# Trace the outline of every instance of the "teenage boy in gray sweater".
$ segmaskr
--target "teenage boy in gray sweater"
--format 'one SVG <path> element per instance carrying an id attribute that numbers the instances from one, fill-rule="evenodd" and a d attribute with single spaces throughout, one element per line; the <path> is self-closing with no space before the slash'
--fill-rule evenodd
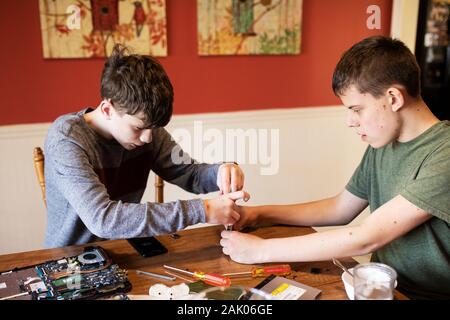
<path id="1" fill-rule="evenodd" d="M 173 232 L 193 224 L 205 222 L 228 225 L 236 222 L 240 218 L 234 201 L 241 199 L 247 200 L 249 195 L 243 191 L 244 175 L 240 167 L 233 163 L 215 164 L 200 164 L 190 158 L 171 138 L 170 134 L 164 129 L 172 116 L 173 90 L 170 80 L 161 65 L 151 57 L 126 53 L 126 48 L 116 45 L 111 56 L 106 61 L 101 80 L 101 103 L 94 109 L 88 108 L 78 112 L 61 116 L 53 124 L 49 130 L 44 147 L 46 190 L 48 218 L 45 247 L 56 247 L 84 243 L 105 239 L 143 237 Z M 222 195 L 212 200 L 180 200 L 168 203 L 140 202 L 146 187 L 149 174 L 151 170 L 165 180 L 193 193 L 206 193 L 220 190 Z M 181 164 L 173 156 L 183 159 Z"/>

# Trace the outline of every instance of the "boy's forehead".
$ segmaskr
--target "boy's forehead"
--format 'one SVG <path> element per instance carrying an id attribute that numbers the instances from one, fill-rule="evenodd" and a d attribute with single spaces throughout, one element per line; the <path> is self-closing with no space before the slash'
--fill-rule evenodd
<path id="1" fill-rule="evenodd" d="M 361 93 L 356 87 L 352 85 L 344 91 L 342 95 L 339 96 L 339 97 L 345 106 L 349 107 L 362 104 L 367 101 L 375 98 L 369 93 Z"/>
<path id="2" fill-rule="evenodd" d="M 339 97 L 343 103 L 344 105 L 348 106 L 358 104 L 363 96 L 354 86 L 350 86 L 350 87 L 343 91 L 343 92 Z"/>
<path id="3" fill-rule="evenodd" d="M 143 113 L 144 112 L 139 112 L 133 115 L 129 114 L 127 114 L 127 115 L 132 122 L 139 125 L 144 125 L 146 122 L 145 117 Z"/>
<path id="4" fill-rule="evenodd" d="M 343 93 L 339 96 L 342 98 L 350 99 L 351 98 L 355 98 L 364 95 L 355 87 L 357 86 L 352 85 L 343 91 Z"/>

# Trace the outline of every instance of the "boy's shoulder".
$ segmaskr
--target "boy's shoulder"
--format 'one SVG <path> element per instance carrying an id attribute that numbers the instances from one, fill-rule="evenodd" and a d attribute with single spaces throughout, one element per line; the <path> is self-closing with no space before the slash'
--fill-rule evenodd
<path id="1" fill-rule="evenodd" d="M 442 148 L 442 147 L 446 147 L 450 146 L 450 121 L 446 120 L 440 122 L 436 125 L 436 129 L 432 132 L 430 134 L 430 143 L 434 142 Z"/>
<path id="2" fill-rule="evenodd" d="M 444 120 L 440 122 L 442 123 L 441 124 L 443 129 L 446 133 L 450 135 L 450 120 Z"/>
<path id="3" fill-rule="evenodd" d="M 66 128 L 73 125 L 80 121 L 80 112 L 74 112 L 66 114 L 60 116 L 52 123 L 52 127 L 55 128 Z"/>
<path id="4" fill-rule="evenodd" d="M 47 141 L 55 143 L 57 141 L 68 138 L 72 139 L 76 138 L 80 135 L 85 135 L 86 127 L 83 123 L 83 115 L 85 112 L 85 110 L 81 110 L 83 111 L 75 112 L 59 116 L 51 125 L 48 131 L 47 137 Z"/>

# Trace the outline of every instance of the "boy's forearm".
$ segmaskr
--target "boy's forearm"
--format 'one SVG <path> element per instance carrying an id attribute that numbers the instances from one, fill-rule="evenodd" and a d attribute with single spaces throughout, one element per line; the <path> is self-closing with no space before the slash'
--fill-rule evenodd
<path id="1" fill-rule="evenodd" d="M 317 201 L 300 204 L 286 205 L 271 205 L 255 207 L 258 217 L 258 222 L 263 223 L 295 225 L 310 226 L 332 225 L 341 224 L 341 222 L 336 213 L 336 202 L 334 197 Z"/>
<path id="2" fill-rule="evenodd" d="M 355 256 L 367 254 L 376 250 L 378 245 L 372 241 L 367 233 L 359 226 L 355 226 L 314 233 L 303 236 L 284 238 L 269 239 L 265 240 L 261 249 L 263 253 L 262 262 L 284 262 L 321 261 L 330 260 L 333 258 L 338 258 Z"/>

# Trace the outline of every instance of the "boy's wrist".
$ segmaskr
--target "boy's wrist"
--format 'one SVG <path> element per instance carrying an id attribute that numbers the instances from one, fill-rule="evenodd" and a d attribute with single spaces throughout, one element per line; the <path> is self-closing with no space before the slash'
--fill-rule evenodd
<path id="1" fill-rule="evenodd" d="M 272 239 L 263 239 L 261 243 L 262 244 L 260 250 L 259 249 L 260 255 L 260 256 L 258 260 L 259 261 L 262 263 L 266 263 L 273 262 L 274 260 L 274 258 L 272 256 L 272 251 L 274 247 L 270 243 Z"/>
<path id="2" fill-rule="evenodd" d="M 203 205 L 204 209 L 205 218 L 205 222 L 208 222 L 209 218 L 210 204 L 209 200 L 207 198 L 206 200 L 202 200 Z"/>
<path id="3" fill-rule="evenodd" d="M 257 227 L 260 223 L 261 222 L 260 207 L 258 206 L 239 206 L 242 214 L 245 220 L 245 223 L 244 223 L 246 227 Z"/>
<path id="4" fill-rule="evenodd" d="M 253 214 L 254 218 L 255 224 L 260 224 L 264 222 L 264 211 L 263 206 L 254 206 L 256 207 L 252 207 Z"/>

